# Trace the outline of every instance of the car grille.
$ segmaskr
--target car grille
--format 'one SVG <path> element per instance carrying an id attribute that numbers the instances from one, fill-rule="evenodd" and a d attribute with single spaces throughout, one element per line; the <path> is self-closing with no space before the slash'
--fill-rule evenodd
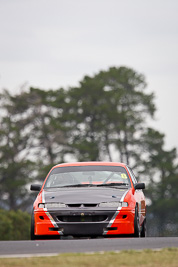
<path id="1" fill-rule="evenodd" d="M 90 204 L 67 204 L 67 206 L 71 208 L 82 207 L 97 207 L 98 204 L 92 204 L 88 203 Z"/>
<path id="2" fill-rule="evenodd" d="M 71 215 L 73 216 L 69 215 L 65 215 L 63 216 L 57 216 L 58 220 L 64 222 L 101 222 L 106 220 L 107 219 L 107 215 Z"/>

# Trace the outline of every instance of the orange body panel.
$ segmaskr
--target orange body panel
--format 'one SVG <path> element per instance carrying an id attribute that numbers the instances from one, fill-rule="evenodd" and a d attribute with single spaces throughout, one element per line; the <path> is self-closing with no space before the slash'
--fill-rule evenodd
<path id="1" fill-rule="evenodd" d="M 47 217 L 46 211 L 42 210 L 43 211 L 39 211 L 34 213 L 35 221 L 35 235 L 59 235 L 59 233 L 55 231 L 56 232 L 52 231 L 49 231 L 49 228 L 54 228 L 54 227 L 51 221 L 48 216 Z M 41 219 L 42 218 L 44 219 Z"/>
<path id="2" fill-rule="evenodd" d="M 122 209 L 116 217 L 116 218 L 113 223 L 111 227 L 117 227 L 117 230 L 108 231 L 107 234 L 108 235 L 114 235 L 129 234 L 133 234 L 134 232 L 134 215 L 135 215 L 134 211 L 124 211 L 124 209 Z M 126 215 L 126 219 L 125 217 Z"/>

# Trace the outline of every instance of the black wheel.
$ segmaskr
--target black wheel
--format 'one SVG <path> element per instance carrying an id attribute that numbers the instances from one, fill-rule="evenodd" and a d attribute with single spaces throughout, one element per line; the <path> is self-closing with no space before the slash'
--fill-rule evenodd
<path id="1" fill-rule="evenodd" d="M 135 209 L 135 213 L 134 224 L 134 237 L 140 237 L 140 231 L 139 218 L 138 209 L 136 205 Z"/>
<path id="2" fill-rule="evenodd" d="M 35 240 L 36 238 L 35 234 L 34 233 L 34 222 L 35 224 L 34 219 L 34 212 L 32 212 L 31 219 L 31 240 Z"/>
<path id="3" fill-rule="evenodd" d="M 142 225 L 141 233 L 141 237 L 146 237 L 146 217 Z"/>

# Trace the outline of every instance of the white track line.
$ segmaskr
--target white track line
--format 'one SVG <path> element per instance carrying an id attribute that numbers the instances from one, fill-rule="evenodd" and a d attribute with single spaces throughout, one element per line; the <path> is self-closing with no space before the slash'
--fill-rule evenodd
<path id="1" fill-rule="evenodd" d="M 44 257 L 57 256 L 60 254 L 58 253 L 40 253 L 38 254 L 21 254 L 5 255 L 0 255 L 0 258 L 23 258 L 38 257 Z"/>

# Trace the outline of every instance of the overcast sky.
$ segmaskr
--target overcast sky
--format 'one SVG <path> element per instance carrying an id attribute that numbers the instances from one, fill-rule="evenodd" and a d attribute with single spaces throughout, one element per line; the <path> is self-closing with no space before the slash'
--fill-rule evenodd
<path id="1" fill-rule="evenodd" d="M 38 87 L 44 89 L 74 86 L 82 79 L 85 74 L 92 75 L 102 69 L 106 70 L 111 66 L 127 66 L 145 75 L 148 85 L 147 90 L 155 92 L 157 109 L 154 127 L 166 134 L 166 148 L 178 147 L 178 0 L 49 0 L 0 0 L 0 90 L 6 88 L 17 94 L 22 85 Z"/>

